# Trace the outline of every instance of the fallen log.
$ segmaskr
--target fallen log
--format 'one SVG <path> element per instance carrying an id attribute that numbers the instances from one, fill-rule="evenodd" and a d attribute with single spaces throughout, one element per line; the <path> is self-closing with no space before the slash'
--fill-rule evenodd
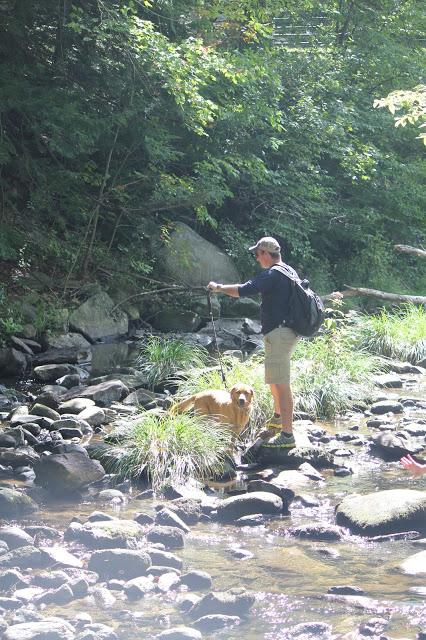
<path id="1" fill-rule="evenodd" d="M 397 294 L 371 289 L 365 288 L 352 287 L 345 285 L 345 290 L 334 292 L 323 297 L 323 300 L 336 300 L 348 297 L 363 296 L 372 297 L 393 302 L 400 303 L 409 302 L 415 304 L 422 304 L 426 305 L 426 296 L 420 296 Z"/>
<path id="2" fill-rule="evenodd" d="M 421 249 L 416 247 L 412 247 L 407 245 L 394 245 L 394 249 L 399 252 L 404 253 L 413 254 L 420 257 L 425 258 L 426 258 L 426 250 Z"/>

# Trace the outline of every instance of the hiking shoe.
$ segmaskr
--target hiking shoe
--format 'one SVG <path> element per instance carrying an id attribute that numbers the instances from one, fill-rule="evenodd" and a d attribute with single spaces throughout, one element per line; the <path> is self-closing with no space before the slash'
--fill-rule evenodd
<path id="1" fill-rule="evenodd" d="M 274 414 L 265 424 L 265 429 L 277 429 L 281 430 L 282 428 L 282 423 L 281 416 L 276 417 Z"/>
<path id="2" fill-rule="evenodd" d="M 293 434 L 288 435 L 283 432 L 272 438 L 261 446 L 265 447 L 286 449 L 291 449 L 296 447 L 296 443 Z"/>

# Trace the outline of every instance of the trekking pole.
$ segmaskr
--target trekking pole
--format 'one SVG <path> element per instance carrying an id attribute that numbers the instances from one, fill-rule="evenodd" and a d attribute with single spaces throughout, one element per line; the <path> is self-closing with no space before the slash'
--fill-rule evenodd
<path id="1" fill-rule="evenodd" d="M 217 352 L 220 368 L 222 381 L 226 389 L 227 384 L 226 383 L 226 379 L 223 366 L 220 352 L 218 344 L 217 334 L 214 320 L 212 304 L 211 296 L 212 294 L 211 290 L 207 288 L 207 302 L 208 310 L 213 329 L 215 347 Z"/>

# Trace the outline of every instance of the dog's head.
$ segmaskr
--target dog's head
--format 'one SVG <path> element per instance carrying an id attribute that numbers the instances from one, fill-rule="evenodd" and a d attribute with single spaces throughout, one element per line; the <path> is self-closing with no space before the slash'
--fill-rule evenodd
<path id="1" fill-rule="evenodd" d="M 254 396 L 254 392 L 252 387 L 246 384 L 241 383 L 233 386 L 230 392 L 232 400 L 239 408 L 249 409 L 253 401 Z"/>

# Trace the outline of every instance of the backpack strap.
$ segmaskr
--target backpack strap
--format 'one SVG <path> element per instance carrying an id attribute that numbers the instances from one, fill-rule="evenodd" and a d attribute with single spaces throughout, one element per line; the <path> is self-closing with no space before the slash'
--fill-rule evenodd
<path id="1" fill-rule="evenodd" d="M 271 267 L 271 269 L 277 271 L 283 275 L 289 278 L 291 281 L 296 282 L 300 280 L 300 279 L 294 269 L 293 269 L 289 266 L 285 264 L 276 264 Z"/>

